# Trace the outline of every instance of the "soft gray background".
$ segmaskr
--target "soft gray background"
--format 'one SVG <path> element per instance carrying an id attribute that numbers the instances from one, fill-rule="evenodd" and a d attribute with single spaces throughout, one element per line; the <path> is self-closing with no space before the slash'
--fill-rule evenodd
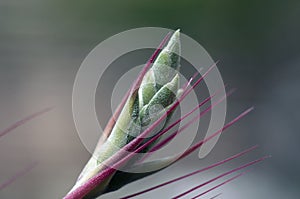
<path id="1" fill-rule="evenodd" d="M 39 161 L 39 166 L 0 192 L 0 198 L 61 198 L 72 185 L 90 155 L 82 145 L 76 132 L 72 118 L 71 105 L 72 86 L 77 70 L 85 56 L 101 41 L 114 34 L 132 28 L 147 26 L 156 26 L 174 29 L 179 28 L 186 34 L 194 38 L 205 47 L 215 60 L 220 60 L 219 67 L 225 82 L 240 89 L 228 102 L 228 118 L 232 118 L 245 108 L 254 105 L 256 110 L 229 130 L 221 139 L 210 155 L 202 160 L 198 160 L 195 155 L 150 178 L 128 186 L 118 192 L 102 198 L 116 198 L 132 192 L 214 162 L 258 143 L 262 147 L 251 155 L 227 165 L 232 167 L 264 154 L 270 154 L 274 157 L 257 166 L 252 172 L 214 193 L 224 192 L 221 198 L 271 198 L 275 199 L 288 198 L 298 198 L 300 185 L 299 174 L 300 163 L 299 154 L 299 118 L 298 114 L 300 96 L 299 92 L 300 36 L 300 1 L 294 0 L 240 1 L 236 0 L 172 1 L 132 1 L 89 1 L 11 0 L 0 0 L 0 128 L 4 129 L 14 122 L 29 114 L 49 106 L 55 106 L 54 110 L 27 123 L 0 139 L 0 184 L 33 161 Z M 144 196 L 143 198 L 166 198 L 214 176 L 227 167 L 222 167 L 203 174 Z M 111 90 L 107 89 L 98 94 L 99 119 L 105 123 L 110 115 L 109 108 Z M 146 60 L 146 56 L 140 56 L 141 61 Z"/>

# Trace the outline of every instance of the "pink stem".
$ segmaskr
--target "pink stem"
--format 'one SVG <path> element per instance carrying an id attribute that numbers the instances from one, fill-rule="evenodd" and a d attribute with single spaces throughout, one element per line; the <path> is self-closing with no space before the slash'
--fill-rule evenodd
<path id="1" fill-rule="evenodd" d="M 238 116 L 230 122 L 226 124 L 223 128 L 214 133 L 205 139 L 202 140 L 197 143 L 182 154 L 178 159 L 182 159 L 184 158 L 193 152 L 201 146 L 206 142 L 207 142 L 216 136 L 220 134 L 225 130 L 231 126 L 246 115 L 253 110 L 253 107 L 250 108 L 243 112 Z"/>
<path id="2" fill-rule="evenodd" d="M 29 172 L 36 166 L 37 166 L 38 163 L 36 162 L 31 163 L 29 166 L 26 167 L 22 170 L 17 173 L 9 179 L 1 184 L 0 185 L 0 190 L 4 189 L 5 188 L 14 182 L 18 179 L 23 176 Z"/>
<path id="3" fill-rule="evenodd" d="M 224 185 L 240 177 L 246 173 L 247 172 L 243 172 L 243 173 L 238 174 L 231 178 L 230 178 L 227 180 L 215 186 L 200 194 L 192 198 L 193 199 L 199 198 L 204 195 Z"/>
<path id="4" fill-rule="evenodd" d="M 258 147 L 256 146 L 254 146 L 252 147 L 228 158 L 213 164 L 209 166 L 195 171 L 182 176 L 166 182 L 160 184 L 144 190 L 127 196 L 120 198 L 121 199 L 126 199 L 134 197 L 148 192 L 156 189 L 161 188 L 169 184 L 176 182 L 194 175 L 208 170 L 213 168 L 224 164 L 230 161 L 240 157 L 252 151 Z"/>
<path id="5" fill-rule="evenodd" d="M 220 196 L 221 195 L 223 194 L 221 193 L 220 193 L 216 195 L 210 198 L 210 199 L 214 199 Z"/>
<path id="6" fill-rule="evenodd" d="M 49 111 L 53 109 L 53 107 L 48 107 L 50 108 L 46 108 L 38 112 L 32 114 L 18 121 L 10 126 L 4 130 L 0 132 L 0 137 L 4 136 L 5 135 L 11 131 L 15 129 L 21 125 L 22 125 L 27 122 L 40 115 Z"/>
<path id="7" fill-rule="evenodd" d="M 269 157 L 270 156 L 266 156 L 261 158 L 260 158 L 256 160 L 250 162 L 241 166 L 226 172 L 214 178 L 203 183 L 188 190 L 183 193 L 176 196 L 171 199 L 177 199 L 194 191 L 195 190 L 200 188 L 223 177 L 231 174 L 238 171 L 248 167 L 252 165 L 262 161 Z"/>

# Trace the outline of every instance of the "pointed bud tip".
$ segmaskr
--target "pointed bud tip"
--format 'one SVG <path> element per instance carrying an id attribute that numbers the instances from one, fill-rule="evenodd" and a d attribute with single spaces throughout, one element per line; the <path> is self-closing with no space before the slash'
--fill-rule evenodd
<path id="1" fill-rule="evenodd" d="M 178 90 L 178 86 L 179 78 L 180 78 L 178 74 L 176 74 L 172 80 L 168 83 L 166 85 L 168 88 L 169 89 L 175 93 L 176 94 Z"/>
<path id="2" fill-rule="evenodd" d="M 180 29 L 178 29 L 173 33 L 172 38 L 173 39 L 174 39 L 178 41 L 179 41 L 180 35 Z"/>
<path id="3" fill-rule="evenodd" d="M 181 46 L 180 41 L 180 29 L 177 29 L 172 35 L 167 45 L 164 49 L 164 51 L 168 51 L 173 52 L 179 55 L 180 55 L 180 47 L 181 49 L 180 44 Z"/>
<path id="4" fill-rule="evenodd" d="M 174 77 L 171 81 L 171 83 L 177 83 L 178 82 L 180 77 L 178 76 L 180 75 L 176 73 Z"/>

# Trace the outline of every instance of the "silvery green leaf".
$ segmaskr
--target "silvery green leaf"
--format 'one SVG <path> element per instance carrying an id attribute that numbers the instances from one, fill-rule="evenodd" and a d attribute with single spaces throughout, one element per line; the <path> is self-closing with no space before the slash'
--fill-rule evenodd
<path id="1" fill-rule="evenodd" d="M 175 102 L 179 92 L 179 77 L 178 73 L 180 57 L 180 50 L 179 29 L 171 37 L 167 45 L 159 54 L 153 65 L 145 75 L 141 83 L 140 88 L 132 93 L 125 104 L 119 116 L 108 137 L 101 147 L 96 148 L 92 158 L 89 161 L 83 170 L 74 187 L 73 190 L 80 186 L 99 173 L 106 167 L 103 162 L 115 154 L 137 136 L 148 126 L 161 117 L 164 112 L 168 110 L 171 105 Z M 93 198 L 107 191 L 116 189 L 130 182 L 144 177 L 156 172 L 136 174 L 134 173 L 127 173 L 120 171 L 116 171 L 104 181 L 98 184 L 97 188 L 87 195 L 85 198 Z M 158 160 L 154 162 L 132 166 L 135 162 L 134 158 L 126 164 L 134 170 L 152 168 L 158 168 L 165 167 L 169 160 L 166 159 Z M 172 114 L 172 113 L 167 116 L 166 121 L 163 122 L 154 129 L 153 133 L 157 133 L 165 127 Z M 146 137 L 144 142 L 148 140 Z"/>

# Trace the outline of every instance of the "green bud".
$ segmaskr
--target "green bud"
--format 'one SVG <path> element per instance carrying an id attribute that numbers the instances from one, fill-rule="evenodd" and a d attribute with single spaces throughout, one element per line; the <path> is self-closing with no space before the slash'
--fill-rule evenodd
<path id="1" fill-rule="evenodd" d="M 137 136 L 146 128 L 158 119 L 163 113 L 169 109 L 172 104 L 176 101 L 176 96 L 180 95 L 178 69 L 179 71 L 180 51 L 180 41 L 179 39 L 180 33 L 178 29 L 170 39 L 166 47 L 162 50 L 153 64 L 153 65 L 145 75 L 141 83 L 140 88 L 131 95 L 125 104 L 109 136 L 105 142 L 100 148 L 96 148 L 94 154 L 82 172 L 79 179 L 76 184 L 75 187 L 79 186 L 101 171 L 106 166 L 101 164 L 128 143 Z M 96 195 L 105 191 L 110 185 L 110 181 L 115 178 L 111 175 L 110 178 L 98 186 L 99 190 L 95 190 Z M 165 127 L 166 123 L 162 123 L 162 125 L 158 125 L 152 133 L 157 133 Z M 146 165 L 148 166 L 160 165 L 167 162 L 161 161 Z M 168 121 L 172 114 L 169 114 L 165 121 Z M 122 175 L 122 172 L 118 170 L 117 175 Z"/>

